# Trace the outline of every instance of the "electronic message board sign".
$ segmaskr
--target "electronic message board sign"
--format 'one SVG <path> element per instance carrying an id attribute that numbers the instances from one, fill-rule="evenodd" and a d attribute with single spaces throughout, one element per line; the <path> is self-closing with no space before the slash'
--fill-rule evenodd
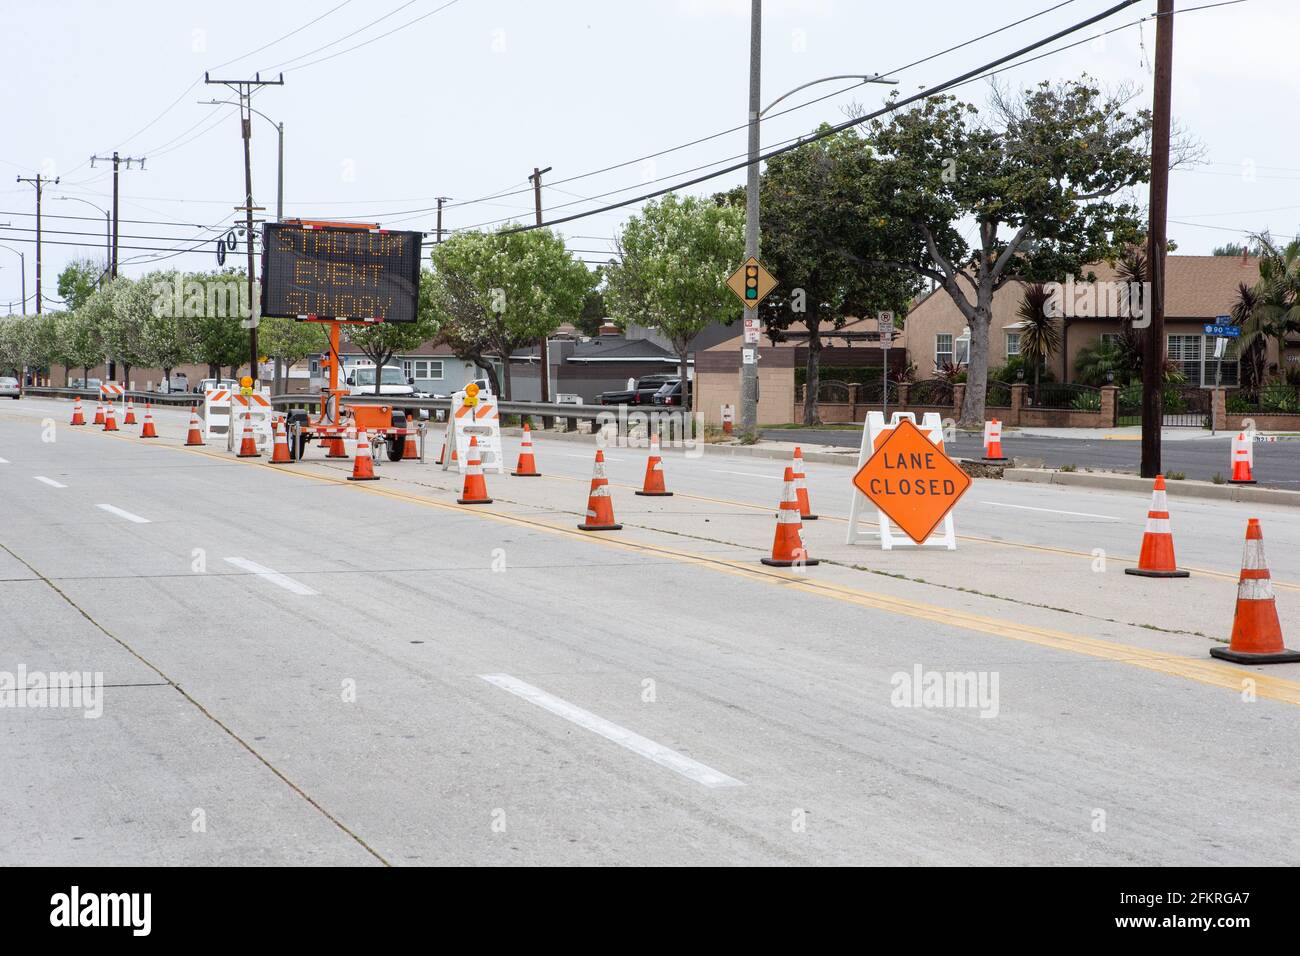
<path id="1" fill-rule="evenodd" d="M 392 322 L 414 322 L 417 316 L 422 234 L 417 232 L 306 226 L 282 223 L 266 223 L 263 228 L 262 314 L 268 316 Z"/>

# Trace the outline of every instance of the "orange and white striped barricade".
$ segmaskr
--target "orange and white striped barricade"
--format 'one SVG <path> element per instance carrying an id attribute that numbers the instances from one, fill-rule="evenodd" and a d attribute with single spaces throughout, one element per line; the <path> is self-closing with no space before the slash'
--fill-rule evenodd
<path id="1" fill-rule="evenodd" d="M 259 454 L 269 454 L 273 451 L 274 435 L 273 421 L 274 417 L 274 409 L 267 396 L 257 392 L 247 396 L 231 391 L 231 412 L 239 427 L 227 429 L 227 449 L 234 451 L 241 436 L 245 413 L 248 413 L 248 421 Z"/>
<path id="2" fill-rule="evenodd" d="M 888 551 L 896 547 L 941 547 L 951 551 L 956 549 L 955 525 L 950 511 L 937 528 L 921 545 L 917 545 L 890 520 L 888 516 L 854 486 L 845 544 L 852 545 L 868 539 L 878 539 L 882 550 Z M 890 435 L 893 429 L 904 419 L 916 424 L 913 412 L 893 412 L 888 423 L 880 411 L 869 411 L 864 426 L 858 464 L 858 471 Z M 937 447 L 944 454 L 943 426 L 942 420 L 937 412 L 926 412 L 918 426 Z M 876 528 L 862 528 L 863 520 L 873 507 L 876 511 Z"/>
<path id="3" fill-rule="evenodd" d="M 505 464 L 501 441 L 498 399 L 493 395 L 480 391 L 475 405 L 465 405 L 465 390 L 455 392 L 448 418 L 446 438 L 447 450 L 443 456 L 442 468 L 447 471 L 454 463 L 463 475 L 467 467 L 470 438 L 476 439 L 483 470 L 505 474 Z"/>
<path id="4" fill-rule="evenodd" d="M 228 442 L 231 431 L 231 411 L 233 390 L 228 388 L 205 389 L 203 400 L 204 440 L 210 442 L 217 438 Z"/>

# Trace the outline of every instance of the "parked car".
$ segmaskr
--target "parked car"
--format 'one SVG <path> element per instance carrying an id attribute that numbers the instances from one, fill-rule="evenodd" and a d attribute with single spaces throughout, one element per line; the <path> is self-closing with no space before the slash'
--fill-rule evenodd
<path id="1" fill-rule="evenodd" d="M 17 378 L 9 377 L 0 377 L 0 397 L 10 397 L 16 400 L 21 397 L 21 391 Z"/>
<path id="2" fill-rule="evenodd" d="M 617 405 L 647 405 L 652 404 L 653 395 L 664 385 L 676 381 L 676 375 L 658 373 L 642 377 L 634 382 L 633 387 L 629 389 L 602 392 L 597 397 L 597 404 L 610 406 Z"/>
<path id="3" fill-rule="evenodd" d="M 653 394 L 652 404 L 659 406 L 683 406 L 682 387 L 680 379 L 676 379 L 664 385 Z M 691 392 L 689 381 L 687 387 L 687 397 L 688 403 Z"/>

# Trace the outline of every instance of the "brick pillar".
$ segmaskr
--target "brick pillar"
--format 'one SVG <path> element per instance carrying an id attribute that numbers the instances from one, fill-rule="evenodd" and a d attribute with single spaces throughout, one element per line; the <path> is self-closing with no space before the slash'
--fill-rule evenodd
<path id="1" fill-rule="evenodd" d="M 1100 393 L 1101 408 L 1099 414 L 1099 427 L 1115 427 L 1117 423 L 1117 401 L 1118 387 L 1113 385 L 1101 386 Z"/>
<path id="2" fill-rule="evenodd" d="M 966 389 L 966 383 L 960 382 L 954 384 L 953 388 L 954 392 L 953 405 L 953 416 L 955 420 L 960 421 L 961 415 Z"/>
<path id="3" fill-rule="evenodd" d="M 1226 415 L 1226 389 L 1217 388 L 1212 391 L 1212 422 L 1215 430 L 1227 430 Z"/>
<path id="4" fill-rule="evenodd" d="M 848 412 L 848 421 L 857 421 L 856 413 L 859 396 L 859 385 L 851 382 L 848 386 L 848 394 L 847 399 L 849 407 Z"/>
<path id="5" fill-rule="evenodd" d="M 1021 412 L 1024 407 L 1028 386 L 1021 381 L 1010 385 L 1010 410 L 1007 417 L 1007 424 L 1017 426 L 1021 424 Z"/>

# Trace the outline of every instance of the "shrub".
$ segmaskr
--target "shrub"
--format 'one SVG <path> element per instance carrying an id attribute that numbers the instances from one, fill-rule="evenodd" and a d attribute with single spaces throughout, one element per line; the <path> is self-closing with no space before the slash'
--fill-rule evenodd
<path id="1" fill-rule="evenodd" d="M 1076 395 L 1072 402 L 1072 406 L 1075 410 L 1086 411 L 1100 411 L 1101 407 L 1101 396 L 1099 392 L 1087 391 Z"/>
<path id="2" fill-rule="evenodd" d="M 1077 472 L 1077 465 L 1072 463 L 1062 465 L 1058 470 L 1061 472 Z"/>

